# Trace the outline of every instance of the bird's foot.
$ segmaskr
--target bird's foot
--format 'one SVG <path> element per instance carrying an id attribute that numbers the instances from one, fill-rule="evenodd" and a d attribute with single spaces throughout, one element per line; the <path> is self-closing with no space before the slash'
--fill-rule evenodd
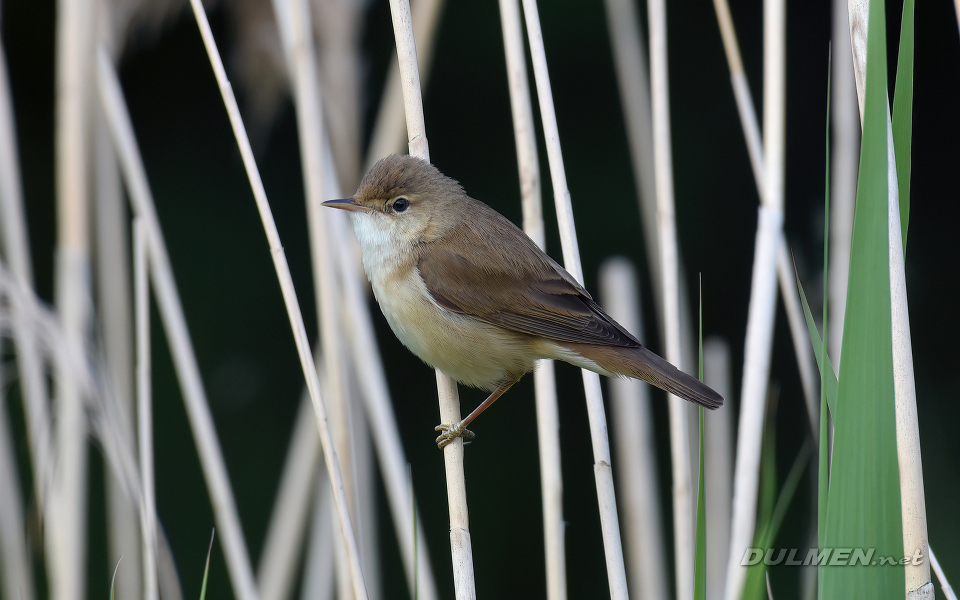
<path id="1" fill-rule="evenodd" d="M 455 425 L 443 424 L 436 426 L 435 431 L 443 432 L 435 439 L 439 449 L 442 449 L 453 441 L 459 437 L 466 439 L 471 439 L 475 437 L 474 433 L 466 428 L 462 421 Z"/>

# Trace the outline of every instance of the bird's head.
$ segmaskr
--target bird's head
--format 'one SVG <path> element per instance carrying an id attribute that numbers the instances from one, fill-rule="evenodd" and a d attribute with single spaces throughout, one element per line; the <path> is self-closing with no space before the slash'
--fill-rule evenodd
<path id="1" fill-rule="evenodd" d="M 325 201 L 324 206 L 350 211 L 356 235 L 365 253 L 374 247 L 392 246 L 399 251 L 419 243 L 436 239 L 457 222 L 457 213 L 462 209 L 465 193 L 458 182 L 444 175 L 434 166 L 418 158 L 395 154 L 379 160 L 366 174 L 353 198 Z"/>

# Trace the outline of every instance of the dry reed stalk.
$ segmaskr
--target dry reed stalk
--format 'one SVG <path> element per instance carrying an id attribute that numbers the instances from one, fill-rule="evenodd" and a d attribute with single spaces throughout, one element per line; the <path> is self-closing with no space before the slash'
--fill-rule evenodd
<path id="1" fill-rule="evenodd" d="M 662 314 L 662 278 L 660 270 L 658 233 L 656 226 L 656 183 L 654 162 L 653 137 L 649 76 L 639 17 L 635 3 L 631 0 L 606 0 L 605 5 L 622 108 L 624 115 L 636 189 L 637 189 L 646 250 L 648 256 L 655 303 Z"/>
<path id="2" fill-rule="evenodd" d="M 651 401 L 647 384 L 634 380 L 618 378 L 610 381 L 611 403 L 611 420 L 614 425 L 617 457 L 617 469 L 624 516 L 623 524 L 630 589 L 636 598 L 666 598 L 668 576 L 663 554 L 664 543 L 661 522 L 663 518 L 659 498 L 659 485 Z M 640 339 L 644 338 L 636 273 L 631 263 L 621 257 L 605 260 L 599 274 L 601 298 L 610 315 Z"/>
<path id="3" fill-rule="evenodd" d="M 15 121 L 5 53 L 3 45 L 0 42 L 0 209 L 4 258 L 12 271 L 26 289 L 33 289 L 32 270 L 28 246 L 26 222 L 23 206 L 23 196 L 17 145 Z"/>
<path id="4" fill-rule="evenodd" d="M 325 98 L 321 95 L 316 52 L 312 32 L 310 8 L 306 0 L 275 0 L 273 4 L 284 48 L 292 84 L 299 136 L 311 254 L 317 312 L 327 383 L 325 398 L 337 454 L 342 466 L 347 503 L 350 508 L 359 504 L 354 477 L 353 426 L 347 404 L 346 370 L 341 351 L 344 345 L 339 309 L 335 264 L 328 258 L 338 251 L 330 242 L 330 219 L 335 216 L 321 206 L 332 187 L 324 176 L 325 150 L 324 139 L 328 132 L 323 115 Z M 345 587 L 350 583 L 349 568 L 346 563 L 338 563 L 338 584 Z M 348 553 L 342 550 L 337 553 L 338 561 L 346 560 Z M 351 511 L 352 522 L 357 523 L 358 510 Z M 377 578 L 368 569 L 362 564 L 369 578 Z"/>
<path id="5" fill-rule="evenodd" d="M 904 551 L 912 556 L 915 551 L 928 548 L 928 542 L 913 360 L 905 277 L 904 252 L 900 219 L 899 194 L 889 101 L 886 113 L 887 129 L 888 182 L 888 228 L 891 322 L 897 449 L 899 467 Z M 851 42 L 861 121 L 863 117 L 869 3 L 865 0 L 849 0 L 849 9 Z M 905 567 L 905 590 L 908 599 L 933 597 L 933 587 L 928 560 L 915 564 L 911 561 Z"/>
<path id="6" fill-rule="evenodd" d="M 657 216 L 663 292 L 663 319 L 665 336 L 666 358 L 682 369 L 679 265 L 675 223 L 667 59 L 666 9 L 664 0 L 651 0 L 648 4 L 649 19 L 653 131 L 657 203 Z M 684 401 L 668 394 L 673 482 L 674 533 L 676 597 L 682 600 L 693 599 L 694 544 L 692 486 L 690 472 L 690 451 Z"/>
<path id="7" fill-rule="evenodd" d="M 152 374 L 150 344 L 150 306 L 146 233 L 142 218 L 137 218 L 134 223 L 134 302 L 135 306 L 137 415 L 141 488 L 141 527 L 143 543 L 143 600 L 156 600 L 159 596 L 156 562 L 156 519 L 152 420 Z"/>
<path id="8" fill-rule="evenodd" d="M 705 469 L 705 497 L 709 499 L 706 505 L 706 537 L 707 541 L 706 600 L 720 600 L 723 596 L 726 573 L 726 565 L 722 558 L 729 548 L 730 534 L 730 519 L 732 502 L 734 419 L 732 410 L 715 411 L 704 419 L 705 452 L 710 458 L 709 468 Z M 732 392 L 731 377 L 732 372 L 729 345 L 721 338 L 708 338 L 703 345 L 704 381 L 724 397 L 729 398 Z"/>
<path id="9" fill-rule="evenodd" d="M 577 281 L 584 281 L 569 191 L 567 185 L 541 27 L 535 0 L 523 0 L 523 8 L 550 171 L 565 267 Z M 609 587 L 612 598 L 627 598 L 626 578 L 617 512 L 606 420 L 598 375 L 590 371 L 582 370 L 592 444 L 595 476 Z"/>
<path id="10" fill-rule="evenodd" d="M 130 274 L 131 249 L 127 231 L 128 225 L 119 170 L 102 111 L 94 111 L 94 144 L 95 244 L 97 299 L 97 320 L 109 373 L 108 382 L 116 391 L 117 424 L 123 431 L 117 438 L 130 441 L 131 445 L 122 451 L 134 456 L 135 431 L 134 426 L 136 395 L 134 388 L 132 302 Z M 114 563 L 123 555 L 126 567 L 117 571 L 114 580 L 114 591 L 119 598 L 141 597 L 144 589 L 140 571 L 142 543 L 138 507 L 131 502 L 122 482 L 114 475 L 105 479 L 108 522 L 109 560 Z"/>
<path id="11" fill-rule="evenodd" d="M 764 152 L 755 109 L 745 73 L 727 0 L 713 0 L 731 76 L 731 81 L 756 185 L 762 204 L 765 191 L 763 157 Z M 817 388 L 818 375 L 815 368 L 804 317 L 795 289 L 794 272 L 785 240 L 781 239 L 778 245 L 776 267 L 800 375 L 807 411 L 814 437 L 817 438 L 819 429 L 819 400 Z"/>
<path id="12" fill-rule="evenodd" d="M 941 585 L 941 590 L 947 600 L 957 600 L 957 596 L 946 578 L 944 573 L 932 549 L 928 547 L 931 566 L 934 570 Z"/>
<path id="13" fill-rule="evenodd" d="M 457 600 L 476 599 L 476 594 L 463 462 L 463 438 L 458 438 L 443 448 L 447 485 L 453 572 Z M 410 155 L 429 162 L 429 150 L 425 129 L 417 54 L 408 0 L 390 0 L 391 13 L 396 41 L 409 151 Z M 457 383 L 437 369 L 436 374 L 441 423 L 457 423 L 461 420 Z"/>
<path id="14" fill-rule="evenodd" d="M 59 0 L 57 13 L 56 99 L 56 192 L 57 230 L 55 303 L 67 334 L 65 341 L 75 354 L 81 353 L 86 343 L 92 303 L 90 287 L 89 194 L 90 111 L 88 82 L 91 71 L 93 6 L 88 0 Z M 85 586 L 86 537 L 87 427 L 80 385 L 71 369 L 57 362 L 55 374 L 57 385 L 57 419 L 55 424 L 56 464 L 48 495 L 44 498 L 46 518 L 45 534 L 52 598 L 59 600 L 82 598 Z"/>
<path id="15" fill-rule="evenodd" d="M 33 600 L 34 596 L 31 559 L 27 547 L 27 542 L 23 533 L 25 520 L 20 485 L 18 478 L 12 432 L 8 423 L 5 402 L 0 401 L 0 560 L 0 570 L 4 575 L 0 588 L 5 598 L 14 599 Z"/>
<path id="16" fill-rule="evenodd" d="M 758 218 L 750 302 L 746 335 L 740 418 L 737 445 L 731 539 L 728 560 L 725 597 L 730 600 L 740 597 L 747 570 L 739 564 L 739 556 L 752 542 L 755 526 L 761 438 L 765 414 L 777 289 L 777 256 L 779 240 L 782 236 L 784 181 L 785 127 L 785 6 L 783 0 L 764 0 L 764 139 L 763 188 Z"/>
<path id="17" fill-rule="evenodd" d="M 402 151 L 406 146 L 406 124 L 400 75 L 400 71 L 395 64 L 391 62 L 365 160 L 366 169 L 382 157 Z M 414 37 L 418 42 L 417 52 L 418 68 L 424 82 L 429 76 L 435 42 L 444 0 L 414 0 L 411 7 Z"/>
<path id="18" fill-rule="evenodd" d="M 364 294 L 365 277 L 347 252 L 339 252 L 337 256 L 344 296 L 343 305 L 350 307 L 346 324 L 352 363 L 357 370 L 358 383 L 366 414 L 377 433 L 373 440 L 399 545 L 411 596 L 418 596 L 422 600 L 435 600 L 438 595 L 422 522 L 417 522 L 417 559 L 413 555 L 414 531 L 410 517 L 414 510 L 414 503 L 409 494 L 412 484 L 410 480 L 380 353 L 376 340 L 372 318 Z M 335 242 L 340 249 L 356 243 L 352 232 L 335 227 Z M 419 590 L 414 590 L 414 581 L 419 582 Z M 328 164 L 328 171 L 332 172 L 333 166 Z M 415 563 L 418 570 L 415 578 L 414 573 Z"/>
<path id="19" fill-rule="evenodd" d="M 266 195 L 240 115 L 239 109 L 200 0 L 191 0 L 191 5 L 221 93 L 250 183 L 267 238 L 301 364 L 317 417 L 321 443 L 332 486 L 341 532 L 345 543 L 352 587 L 356 599 L 366 599 L 367 593 L 363 579 L 358 549 L 345 492 L 343 479 L 324 407 L 320 395 L 319 380 L 312 356 L 290 272 Z"/>
<path id="20" fill-rule="evenodd" d="M 3 255 L 18 286 L 24 291 L 33 289 L 32 267 L 27 236 L 28 232 L 24 210 L 12 99 L 6 65 L 6 59 L 2 43 L 0 43 L 0 226 L 2 230 Z M 11 299 L 12 329 L 16 350 L 21 392 L 27 425 L 28 441 L 33 467 L 34 494 L 36 498 L 45 498 L 45 486 L 51 475 L 50 419 L 47 394 L 43 371 L 43 361 L 38 351 L 33 331 L 25 325 L 27 308 L 18 299 Z"/>
<path id="21" fill-rule="evenodd" d="M 306 28 L 315 27 L 317 31 L 316 50 L 320 70 L 314 70 L 315 76 L 319 72 L 321 87 L 324 91 L 324 112 L 328 117 L 325 121 L 333 147 L 338 148 L 334 157 L 339 181 L 351 188 L 360 181 L 362 130 L 361 118 L 363 102 L 361 98 L 361 80 L 366 70 L 361 46 L 365 23 L 364 17 L 368 3 L 361 0 L 341 0 L 334 2 L 314 1 L 306 8 L 313 16 Z"/>
<path id="22" fill-rule="evenodd" d="M 312 418 L 312 408 L 308 394 L 303 392 L 282 474 L 280 480 L 257 571 L 259 592 L 262 600 L 281 600 L 289 597 L 292 588 L 300 550 L 306 533 L 311 493 L 315 488 L 315 482 L 320 456 L 319 436 Z"/>
<path id="23" fill-rule="evenodd" d="M 334 591 L 339 584 L 335 584 L 335 566 L 343 561 L 335 556 L 341 547 L 336 544 L 332 524 L 335 513 L 330 492 L 329 478 L 317 476 L 313 486 L 314 503 L 311 513 L 311 524 L 309 542 L 305 557 L 304 578 L 302 586 L 301 597 L 305 600 L 324 600 L 336 597 L 342 599 L 351 597 L 340 594 L 335 596 Z"/>
<path id="24" fill-rule="evenodd" d="M 834 369 L 839 369 L 849 270 L 849 265 L 861 137 L 851 45 L 847 0 L 833 0 L 831 56 L 831 103 L 830 107 L 832 135 L 831 159 L 830 220 L 829 290 L 828 349 Z"/>
<path id="25" fill-rule="evenodd" d="M 120 163 L 134 215 L 142 218 L 148 245 L 149 269 L 157 303 L 180 383 L 185 405 L 208 489 L 227 566 L 236 595 L 242 600 L 254 600 L 257 595 L 249 559 L 221 450 L 217 438 L 170 262 L 144 168 L 117 75 L 105 52 L 100 51 L 97 73 L 98 90 Z"/>
<path id="26" fill-rule="evenodd" d="M 551 360 L 540 360 L 534 374 L 534 382 L 539 446 L 547 589 L 547 597 L 551 600 L 564 600 L 567 596 L 563 509 L 563 489 L 559 435 L 559 422 L 554 365 Z M 534 119 L 530 95 L 519 4 L 518 0 L 499 0 L 503 33 L 520 183 L 524 230 L 539 247 L 545 250 L 545 229 L 542 214 L 541 188 Z"/>

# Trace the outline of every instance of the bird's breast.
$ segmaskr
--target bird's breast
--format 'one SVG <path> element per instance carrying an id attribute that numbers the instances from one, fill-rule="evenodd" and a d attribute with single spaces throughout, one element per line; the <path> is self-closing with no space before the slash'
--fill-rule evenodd
<path id="1" fill-rule="evenodd" d="M 538 356 L 536 341 L 529 336 L 490 325 L 472 317 L 450 311 L 439 306 L 431 296 L 415 266 L 405 268 L 381 269 L 370 278 L 377 301 L 392 330 L 402 343 L 425 362 L 464 384 L 484 389 L 491 390 L 501 381 L 518 377 L 532 369 Z"/>

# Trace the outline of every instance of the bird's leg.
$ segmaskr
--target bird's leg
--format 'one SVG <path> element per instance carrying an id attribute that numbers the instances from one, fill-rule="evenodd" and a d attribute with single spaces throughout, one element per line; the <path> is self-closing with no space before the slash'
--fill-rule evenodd
<path id="1" fill-rule="evenodd" d="M 458 437 L 462 437 L 467 439 L 471 439 L 475 437 L 474 433 L 465 427 L 470 423 L 515 384 L 521 378 L 517 378 L 502 383 L 475 409 L 465 418 L 455 425 L 442 424 L 435 427 L 435 431 L 443 432 L 435 439 L 439 449 L 442 449 Z"/>

